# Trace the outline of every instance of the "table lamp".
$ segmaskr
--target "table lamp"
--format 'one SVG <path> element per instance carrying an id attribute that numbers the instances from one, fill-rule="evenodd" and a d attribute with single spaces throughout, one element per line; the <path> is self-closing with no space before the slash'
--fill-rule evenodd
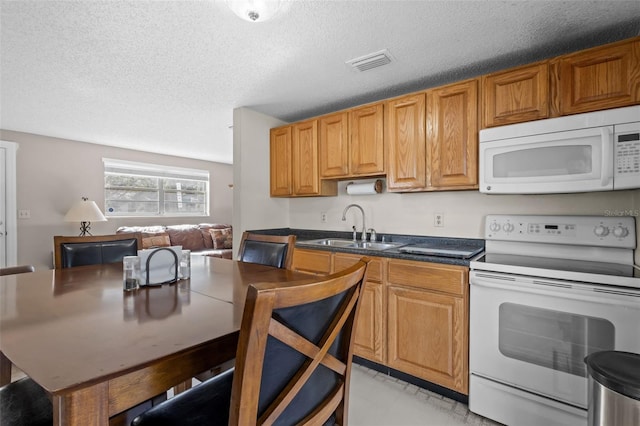
<path id="1" fill-rule="evenodd" d="M 82 197 L 82 200 L 74 204 L 65 215 L 64 220 L 67 222 L 81 222 L 80 231 L 80 236 L 92 235 L 89 231 L 91 222 L 101 222 L 108 221 L 94 201 L 90 201 L 87 197 Z"/>

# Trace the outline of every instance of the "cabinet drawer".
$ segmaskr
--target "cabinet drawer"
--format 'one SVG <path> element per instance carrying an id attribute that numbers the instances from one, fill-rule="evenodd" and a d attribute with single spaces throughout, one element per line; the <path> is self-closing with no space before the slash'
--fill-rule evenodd
<path id="1" fill-rule="evenodd" d="M 313 250 L 295 249 L 293 259 L 293 269 L 301 272 L 305 272 L 322 275 L 328 275 L 331 271 L 331 252 Z"/>
<path id="2" fill-rule="evenodd" d="M 333 272 L 337 272 L 355 264 L 358 261 L 364 256 L 360 255 L 340 253 L 334 253 L 334 263 Z M 369 257 L 370 261 L 368 272 L 368 278 L 370 281 L 383 282 L 383 265 L 385 260 L 381 258 Z"/>
<path id="3" fill-rule="evenodd" d="M 468 282 L 468 268 L 462 266 L 439 264 L 423 262 L 396 260 L 390 260 L 388 263 L 388 283 L 422 288 L 449 293 L 457 295 L 464 295 L 467 290 Z"/>

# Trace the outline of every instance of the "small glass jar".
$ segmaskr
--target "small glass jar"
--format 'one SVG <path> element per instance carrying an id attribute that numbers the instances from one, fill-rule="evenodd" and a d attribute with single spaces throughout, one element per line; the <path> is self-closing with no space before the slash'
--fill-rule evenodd
<path id="1" fill-rule="evenodd" d="M 191 259 L 191 250 L 182 250 L 180 262 L 180 275 L 181 279 L 190 279 Z"/>
<path id="2" fill-rule="evenodd" d="M 140 258 L 137 256 L 125 256 L 123 259 L 123 291 L 130 291 L 135 290 L 139 288 L 140 270 Z"/>

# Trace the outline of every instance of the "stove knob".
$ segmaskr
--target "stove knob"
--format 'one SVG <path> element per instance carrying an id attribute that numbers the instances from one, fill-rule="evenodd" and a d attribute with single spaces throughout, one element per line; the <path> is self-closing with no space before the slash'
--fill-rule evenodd
<path id="1" fill-rule="evenodd" d="M 628 229 L 620 224 L 613 229 L 613 235 L 618 238 L 622 238 L 626 237 L 629 233 Z"/>
<path id="2" fill-rule="evenodd" d="M 492 222 L 489 227 L 491 231 L 496 232 L 500 230 L 500 224 L 496 223 L 497 222 Z"/>
<path id="3" fill-rule="evenodd" d="M 609 234 L 609 230 L 608 227 L 601 225 L 599 225 L 594 228 L 594 234 L 599 237 L 603 237 Z"/>
<path id="4" fill-rule="evenodd" d="M 508 233 L 513 231 L 514 229 L 514 225 L 510 223 L 507 223 L 503 225 L 503 227 L 504 231 Z"/>

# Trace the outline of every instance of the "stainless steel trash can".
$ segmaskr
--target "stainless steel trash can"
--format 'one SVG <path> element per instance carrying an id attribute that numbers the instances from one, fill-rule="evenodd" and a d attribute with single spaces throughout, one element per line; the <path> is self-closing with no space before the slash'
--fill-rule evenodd
<path id="1" fill-rule="evenodd" d="M 588 426 L 617 426 L 640 425 L 640 354 L 617 351 L 603 351 L 593 353 L 585 358 L 589 375 L 588 382 Z"/>

